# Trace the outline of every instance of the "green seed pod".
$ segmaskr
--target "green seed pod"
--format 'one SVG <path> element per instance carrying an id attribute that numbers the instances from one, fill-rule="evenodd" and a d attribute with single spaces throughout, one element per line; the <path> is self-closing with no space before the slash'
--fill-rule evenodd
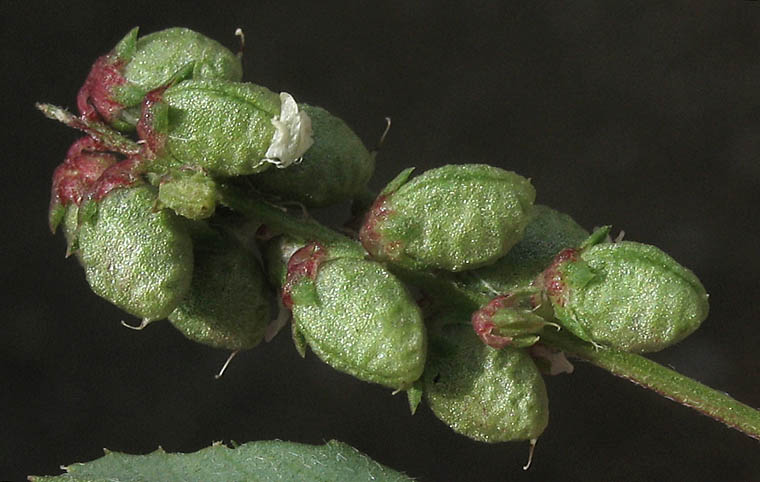
<path id="1" fill-rule="evenodd" d="M 95 293 L 133 315 L 148 321 L 164 318 L 173 311 L 188 291 L 191 279 L 193 262 L 192 241 L 180 218 L 169 210 L 153 211 L 157 195 L 147 184 L 134 187 L 111 189 L 107 194 L 81 206 L 79 215 L 81 224 L 78 236 L 79 258 L 85 270 L 88 282 Z"/>
<path id="2" fill-rule="evenodd" d="M 119 42 L 113 50 L 96 61 L 78 95 L 77 101 L 80 114 L 91 120 L 103 120 L 122 130 L 133 129 L 140 115 L 140 105 L 145 95 L 150 91 L 158 88 L 179 77 L 199 79 L 217 79 L 233 81 L 240 81 L 242 77 L 242 66 L 239 58 L 219 43 L 201 34 L 185 28 L 170 28 L 138 38 L 138 30 L 136 26 Z"/>
<path id="3" fill-rule="evenodd" d="M 566 248 L 577 247 L 589 236 L 588 232 L 579 225 L 569 216 L 543 205 L 535 205 L 532 210 L 530 220 L 525 229 L 523 238 L 504 256 L 491 265 L 457 274 L 457 281 L 466 288 L 491 296 L 508 293 L 530 285 L 541 272 L 549 266 L 557 253 Z"/>
<path id="4" fill-rule="evenodd" d="M 562 325 L 584 340 L 597 344 L 626 351 L 641 353 L 658 351 L 678 342 L 696 330 L 708 314 L 708 295 L 697 277 L 655 246 L 625 241 L 613 243 L 600 241 L 608 231 L 608 227 L 595 232 L 580 249 L 567 249 L 558 254 L 554 261 L 537 280 L 537 284 L 544 289 L 554 309 L 555 315 Z"/>
<path id="5" fill-rule="evenodd" d="M 283 303 L 292 310 L 294 327 L 319 357 L 334 368 L 363 380 L 381 384 L 394 389 L 407 389 L 423 372 L 426 354 L 426 333 L 419 308 L 401 283 L 379 263 L 354 257 L 330 257 L 328 248 L 312 243 L 297 251 L 288 262 L 287 282 L 283 290 Z"/>
<path id="6" fill-rule="evenodd" d="M 218 185 L 212 178 L 200 171 L 190 170 L 175 170 L 159 181 L 158 200 L 161 207 L 170 208 L 178 214 L 187 218 L 195 220 L 210 218 L 214 213 L 218 196 Z"/>
<path id="7" fill-rule="evenodd" d="M 443 321 L 437 330 L 431 331 L 430 352 L 423 377 L 425 398 L 433 413 L 455 431 L 476 440 L 493 443 L 517 440 L 536 440 L 548 424 L 548 398 L 543 380 L 534 362 L 525 350 L 508 346 L 498 350 L 482 344 L 469 325 L 452 319 Z"/>
<path id="8" fill-rule="evenodd" d="M 271 317 L 271 309 L 262 269 L 252 254 L 232 237 L 215 232 L 213 236 L 193 237 L 195 248 L 194 255 L 195 261 L 190 289 L 184 299 L 168 317 L 170 322 L 189 339 L 209 346 L 236 351 L 254 347 L 261 341 Z"/>
<path id="9" fill-rule="evenodd" d="M 253 185 L 261 192 L 279 197 L 284 200 L 297 201 L 309 207 L 322 207 L 352 199 L 364 190 L 374 170 L 374 158 L 353 131 L 340 119 L 319 107 L 303 104 L 299 105 L 311 119 L 314 136 L 314 143 L 304 155 L 300 162 L 291 166 L 287 169 L 270 169 L 249 178 Z"/>
<path id="10" fill-rule="evenodd" d="M 439 268 L 452 271 L 471 269 L 492 263 L 504 255 L 521 239 L 535 195 L 534 189 L 528 180 L 512 172 L 481 164 L 466 165 L 449 165 L 428 171 L 408 182 L 412 169 L 405 170 L 389 184 L 374 203 L 360 232 L 360 238 L 366 250 L 375 258 L 392 262 L 413 269 Z"/>
<path id="11" fill-rule="evenodd" d="M 141 118 L 137 125 L 137 132 L 155 158 L 149 167 L 151 171 L 162 173 L 172 167 L 192 166 L 203 169 L 213 176 L 235 176 L 257 173 L 273 164 L 284 168 L 297 161 L 313 143 L 310 118 L 305 112 L 300 111 L 294 99 L 287 93 L 278 94 L 254 84 L 217 81 L 188 80 L 168 87 L 152 91 L 145 97 Z"/>

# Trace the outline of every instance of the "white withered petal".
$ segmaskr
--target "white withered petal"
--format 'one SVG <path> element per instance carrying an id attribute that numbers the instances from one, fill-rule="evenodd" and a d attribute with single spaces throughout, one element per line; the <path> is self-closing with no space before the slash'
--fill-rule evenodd
<path id="1" fill-rule="evenodd" d="M 280 92 L 281 112 L 279 116 L 274 117 L 271 121 L 276 130 L 272 138 L 272 142 L 266 153 L 265 161 L 274 164 L 279 168 L 285 168 L 300 159 L 313 143 L 311 119 L 305 112 L 299 110 L 297 103 L 291 95 L 285 92 Z"/>

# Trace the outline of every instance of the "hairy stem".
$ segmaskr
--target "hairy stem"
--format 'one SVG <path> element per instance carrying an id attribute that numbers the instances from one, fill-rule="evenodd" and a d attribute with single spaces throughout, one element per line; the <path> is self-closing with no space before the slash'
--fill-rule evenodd
<path id="1" fill-rule="evenodd" d="M 541 343 L 561 350 L 573 357 L 585 360 L 616 375 L 708 416 L 742 432 L 749 436 L 760 440 L 760 411 L 738 401 L 726 394 L 709 387 L 639 355 L 607 349 L 599 349 L 564 331 L 544 330 L 541 336 Z M 341 244 L 366 254 L 358 242 L 312 220 L 299 219 L 264 201 L 253 199 L 235 188 L 225 186 L 222 192 L 222 202 L 232 209 L 266 224 L 276 230 L 307 239 Z M 476 308 L 490 301 L 484 294 L 469 291 L 459 286 L 447 277 L 433 274 L 392 268 L 395 273 L 406 282 L 418 286 L 430 295 L 452 302 Z"/>
<path id="2" fill-rule="evenodd" d="M 101 142 L 106 147 L 122 154 L 127 155 L 138 154 L 140 151 L 140 147 L 137 143 L 115 131 L 110 127 L 100 122 L 89 120 L 83 117 L 77 116 L 60 107 L 51 104 L 43 103 L 36 103 L 36 108 L 41 111 L 44 115 L 50 119 L 58 121 L 68 126 L 82 131 Z"/>
<path id="3" fill-rule="evenodd" d="M 738 401 L 727 394 L 711 388 L 644 357 L 629 353 L 606 349 L 599 349 L 565 332 L 555 332 L 551 330 L 545 330 L 541 336 L 541 342 L 559 349 L 573 357 L 585 360 L 614 374 L 681 404 L 691 408 L 742 432 L 751 437 L 760 440 L 760 411 Z"/>

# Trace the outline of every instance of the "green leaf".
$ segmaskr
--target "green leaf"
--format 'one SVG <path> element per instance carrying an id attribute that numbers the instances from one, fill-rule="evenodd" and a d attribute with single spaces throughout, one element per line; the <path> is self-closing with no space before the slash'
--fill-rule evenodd
<path id="1" fill-rule="evenodd" d="M 86 481 L 107 480 L 111 482 L 142 481 L 207 481 L 214 480 L 237 481 L 351 481 L 408 481 L 413 480 L 376 462 L 352 447 L 339 441 L 331 440 L 324 445 L 318 446 L 279 441 L 266 441 L 250 442 L 234 448 L 229 448 L 221 444 L 216 444 L 193 453 L 167 453 L 161 449 L 146 455 L 132 455 L 106 451 L 106 455 L 91 462 L 64 467 L 68 473 L 58 476 L 28 477 L 32 481 Z"/>

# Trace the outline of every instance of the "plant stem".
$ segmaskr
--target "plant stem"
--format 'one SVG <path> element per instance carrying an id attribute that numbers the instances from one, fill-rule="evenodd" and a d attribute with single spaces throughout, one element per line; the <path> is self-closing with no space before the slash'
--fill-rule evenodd
<path id="1" fill-rule="evenodd" d="M 760 411 L 755 409 L 736 400 L 725 393 L 718 391 L 676 372 L 642 356 L 608 349 L 599 349 L 565 332 L 556 332 L 545 329 L 541 336 L 541 342 L 561 350 L 573 357 L 583 359 L 616 375 L 657 393 L 678 403 L 691 408 L 742 432 L 751 437 L 760 440 Z"/>
<path id="2" fill-rule="evenodd" d="M 233 210 L 243 215 L 266 225 L 274 231 L 285 233 L 311 241 L 320 241 L 333 244 L 338 244 L 360 252 L 362 256 L 366 254 L 360 244 L 354 240 L 331 229 L 311 219 L 301 219 L 291 215 L 277 207 L 260 199 L 255 198 L 235 187 L 229 185 L 221 186 L 221 203 Z"/>
<path id="3" fill-rule="evenodd" d="M 760 441 L 760 411 L 738 401 L 726 394 L 709 387 L 639 355 L 607 349 L 599 349 L 564 331 L 544 330 L 541 336 L 542 343 L 560 350 L 573 357 L 585 360 L 616 375 L 708 416 L 742 432 Z M 251 217 L 267 225 L 272 229 L 307 239 L 339 244 L 366 255 L 361 245 L 356 241 L 312 220 L 299 219 L 266 202 L 252 198 L 234 187 L 226 186 L 222 188 L 222 203 L 244 215 Z M 393 268 L 395 274 L 407 282 L 417 286 L 438 298 L 476 308 L 488 302 L 489 298 L 482 294 L 466 290 L 447 277 Z"/>
<path id="4" fill-rule="evenodd" d="M 125 155 L 138 154 L 141 150 L 139 144 L 124 136 L 117 132 L 107 125 L 100 122 L 89 120 L 83 117 L 79 117 L 60 107 L 50 104 L 42 103 L 38 103 L 34 105 L 47 117 L 53 120 L 56 120 L 68 126 L 82 131 L 99 141 L 108 148 Z"/>

